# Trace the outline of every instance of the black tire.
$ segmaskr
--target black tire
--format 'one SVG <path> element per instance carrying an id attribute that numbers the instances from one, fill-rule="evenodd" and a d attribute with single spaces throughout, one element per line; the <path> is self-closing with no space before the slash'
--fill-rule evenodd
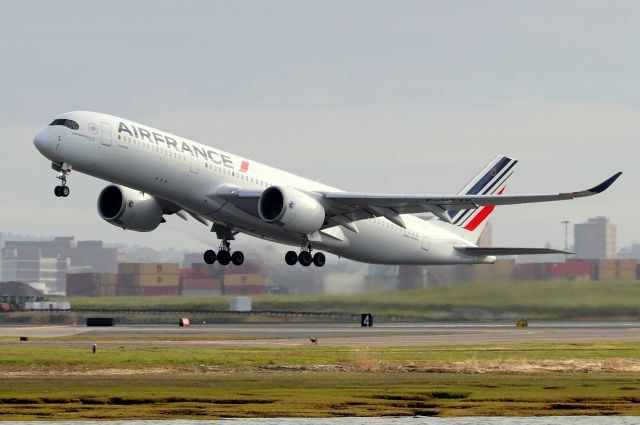
<path id="1" fill-rule="evenodd" d="M 206 264 L 214 264 L 216 260 L 216 255 L 215 251 L 211 250 L 207 250 L 204 254 L 204 260 Z"/>
<path id="2" fill-rule="evenodd" d="M 326 261 L 326 258 L 324 254 L 320 252 L 317 252 L 313 257 L 313 263 L 318 267 L 323 267 Z"/>
<path id="3" fill-rule="evenodd" d="M 62 197 L 68 197 L 70 193 L 70 190 L 68 186 L 61 186 L 61 188 L 60 192 Z"/>
<path id="4" fill-rule="evenodd" d="M 60 197 L 61 195 L 61 186 L 55 186 L 54 191 L 54 193 L 56 197 Z"/>
<path id="5" fill-rule="evenodd" d="M 288 251 L 285 255 L 285 263 L 291 266 L 295 265 L 298 261 L 298 255 L 293 251 Z"/>
<path id="6" fill-rule="evenodd" d="M 220 264 L 223 265 L 227 265 L 229 264 L 231 260 L 231 256 L 228 251 L 220 251 L 217 255 L 217 259 Z"/>
<path id="7" fill-rule="evenodd" d="M 237 251 L 233 253 L 231 257 L 231 260 L 234 265 L 239 266 L 243 264 L 244 260 L 244 255 L 241 251 Z"/>
<path id="8" fill-rule="evenodd" d="M 298 259 L 299 263 L 304 267 L 308 267 L 312 262 L 312 257 L 310 253 L 306 251 L 303 251 L 299 254 Z"/>

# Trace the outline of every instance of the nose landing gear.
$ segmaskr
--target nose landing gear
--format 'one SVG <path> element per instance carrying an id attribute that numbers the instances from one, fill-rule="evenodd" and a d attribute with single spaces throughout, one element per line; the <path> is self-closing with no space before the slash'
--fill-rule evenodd
<path id="1" fill-rule="evenodd" d="M 54 187 L 54 193 L 56 197 L 68 197 L 70 193 L 70 189 L 67 185 L 67 175 L 71 172 L 72 168 L 69 164 L 64 163 L 60 164 L 56 163 L 52 163 L 52 168 L 59 174 L 55 177 L 61 181 L 61 185 Z"/>

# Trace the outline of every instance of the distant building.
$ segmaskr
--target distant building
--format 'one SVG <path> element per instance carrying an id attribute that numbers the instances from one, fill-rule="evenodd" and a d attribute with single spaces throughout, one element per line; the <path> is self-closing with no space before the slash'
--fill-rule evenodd
<path id="1" fill-rule="evenodd" d="M 612 259 L 616 258 L 616 245 L 617 229 L 616 225 L 609 223 L 608 217 L 600 216 L 594 218 L 590 218 L 584 223 L 575 224 L 574 228 L 575 246 L 575 258 L 582 259 Z"/>
<path id="2" fill-rule="evenodd" d="M 636 259 L 640 260 L 640 243 L 636 242 L 635 242 L 629 247 L 621 248 L 618 254 L 618 258 L 623 259 Z"/>
<path id="3" fill-rule="evenodd" d="M 77 241 L 72 237 L 57 237 L 52 240 L 44 241 L 5 241 L 1 257 L 2 280 L 18 280 L 26 283 L 39 282 L 45 283 L 50 291 L 64 293 L 66 284 L 66 273 L 72 269 L 102 273 L 112 273 L 117 272 L 119 262 L 124 261 L 124 250 L 120 248 L 104 248 L 102 241 Z"/>
<path id="4" fill-rule="evenodd" d="M 32 283 L 39 282 L 44 283 L 50 293 L 64 293 L 66 284 L 66 276 L 69 266 L 69 259 L 65 257 L 46 257 L 42 255 L 42 251 L 38 249 L 14 249 L 4 248 L 2 251 L 2 281 L 15 281 L 27 283 Z"/>

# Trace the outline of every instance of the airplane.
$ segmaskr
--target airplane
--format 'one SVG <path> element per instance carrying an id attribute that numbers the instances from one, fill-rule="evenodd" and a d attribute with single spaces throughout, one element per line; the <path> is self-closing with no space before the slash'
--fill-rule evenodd
<path id="1" fill-rule="evenodd" d="M 501 205 L 567 200 L 595 195 L 604 191 L 620 177 L 621 171 L 588 190 L 553 194 L 505 195 L 506 183 L 513 173 L 518 160 L 502 155 L 492 160 L 455 195 L 350 193 L 185 138 L 122 118 L 96 112 L 74 111 L 58 116 L 35 136 L 34 145 L 51 162 L 60 182 L 53 192 L 59 197 L 69 197 L 68 175 L 74 170 L 111 182 L 98 195 L 97 207 L 100 217 L 112 225 L 125 229 L 143 232 L 152 231 L 165 221 L 164 215 L 175 215 L 185 220 L 190 217 L 208 226 L 221 242 L 217 251 L 209 249 L 202 255 L 206 264 L 241 265 L 244 261 L 243 251 L 231 251 L 231 242 L 240 233 L 300 248 L 298 252 L 291 250 L 285 254 L 285 264 L 322 267 L 327 262 L 323 251 L 356 261 L 375 264 L 412 265 L 433 265 L 494 263 L 498 256 L 563 253 L 568 251 L 543 248 L 490 248 L 477 246 L 478 239 L 495 207 Z"/>

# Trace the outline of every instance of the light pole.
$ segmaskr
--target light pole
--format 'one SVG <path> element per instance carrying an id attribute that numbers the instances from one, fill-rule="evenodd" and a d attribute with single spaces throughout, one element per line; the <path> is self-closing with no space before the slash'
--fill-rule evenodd
<path id="1" fill-rule="evenodd" d="M 568 251 L 568 226 L 570 223 L 570 221 L 566 220 L 565 220 L 560 223 L 563 224 L 564 224 L 565 230 L 565 241 L 564 250 L 567 251 Z M 565 254 L 565 263 L 567 262 L 568 254 Z"/>

